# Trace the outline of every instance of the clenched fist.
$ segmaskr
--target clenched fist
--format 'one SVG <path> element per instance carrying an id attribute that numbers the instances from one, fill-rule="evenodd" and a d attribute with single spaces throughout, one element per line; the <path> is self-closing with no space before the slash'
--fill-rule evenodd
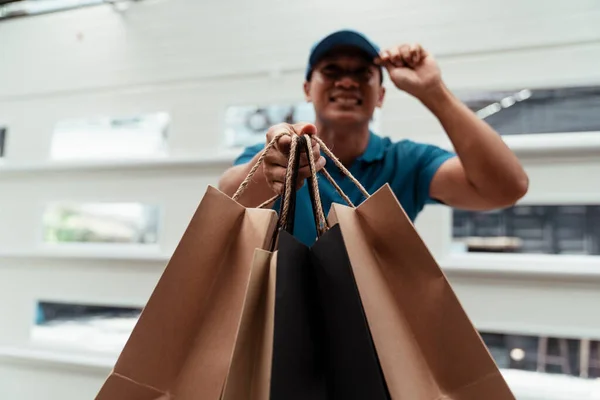
<path id="1" fill-rule="evenodd" d="M 280 137 L 273 148 L 266 154 L 263 165 L 263 172 L 269 186 L 276 194 L 281 194 L 283 191 L 292 137 L 288 135 Z M 292 135 L 296 134 L 300 135 L 305 134 L 312 135 L 316 134 L 316 127 L 312 124 L 307 123 L 289 124 L 283 123 L 271 127 L 267 132 L 266 137 L 266 144 L 270 143 L 275 136 L 283 131 L 287 131 Z M 303 152 L 300 157 L 299 165 L 297 191 L 303 185 L 305 180 L 311 175 L 307 154 Z M 320 147 L 314 139 L 311 139 L 311 149 L 314 156 L 316 172 L 320 171 L 325 165 L 325 159 L 320 153 Z M 302 150 L 298 147 L 298 151 Z"/>
<path id="2" fill-rule="evenodd" d="M 437 63 L 432 56 L 420 44 L 403 44 L 381 51 L 380 56 L 375 60 L 376 64 L 385 67 L 388 71 L 391 80 L 397 88 L 402 90 L 422 100 L 434 89 L 441 85 L 441 73 Z"/>

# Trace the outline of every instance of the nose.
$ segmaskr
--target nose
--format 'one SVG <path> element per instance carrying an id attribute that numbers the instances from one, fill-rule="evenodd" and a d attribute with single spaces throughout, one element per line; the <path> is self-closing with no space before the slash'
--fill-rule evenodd
<path id="1" fill-rule="evenodd" d="M 335 86 L 338 87 L 346 89 L 350 89 L 359 87 L 359 83 L 351 77 L 347 75 L 346 75 L 344 76 L 343 76 L 335 82 Z"/>

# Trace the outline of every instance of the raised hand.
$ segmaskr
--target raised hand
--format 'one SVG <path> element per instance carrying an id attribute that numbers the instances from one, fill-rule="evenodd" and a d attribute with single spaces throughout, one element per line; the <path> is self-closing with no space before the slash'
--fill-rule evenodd
<path id="1" fill-rule="evenodd" d="M 380 57 L 375 60 L 376 64 L 380 65 L 386 68 L 392 81 L 396 87 L 420 99 L 422 99 L 441 85 L 441 73 L 437 63 L 429 53 L 418 44 L 404 44 L 381 51 Z"/>

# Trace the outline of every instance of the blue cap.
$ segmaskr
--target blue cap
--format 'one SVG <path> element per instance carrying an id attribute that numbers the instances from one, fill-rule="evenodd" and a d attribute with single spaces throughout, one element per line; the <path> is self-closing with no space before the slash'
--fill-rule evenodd
<path id="1" fill-rule="evenodd" d="M 354 47 L 363 51 L 366 55 L 374 60 L 379 54 L 380 50 L 378 46 L 372 42 L 364 35 L 356 31 L 350 30 L 340 30 L 330 34 L 313 45 L 311 49 L 305 77 L 308 79 L 313 68 L 320 60 L 323 56 L 336 47 L 343 46 Z"/>

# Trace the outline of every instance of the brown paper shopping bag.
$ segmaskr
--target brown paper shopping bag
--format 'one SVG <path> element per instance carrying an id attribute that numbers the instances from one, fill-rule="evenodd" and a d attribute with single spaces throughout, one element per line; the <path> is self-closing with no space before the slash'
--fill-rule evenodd
<path id="1" fill-rule="evenodd" d="M 341 230 L 387 385 L 392 399 L 409 400 L 506 400 L 514 398 L 489 352 L 461 305 L 446 278 L 388 185 L 385 185 L 356 208 L 334 203 L 330 211 L 329 220 L 330 225 L 338 224 Z"/>
<path id="2" fill-rule="evenodd" d="M 275 299 L 276 265 L 276 253 L 258 250 L 255 254 L 250 281 L 248 288 L 232 360 L 221 400 L 269 400 L 272 349 Z"/>
<path id="3" fill-rule="evenodd" d="M 95 399 L 102 400 L 120 400 L 195 399 L 218 400 L 222 392 L 232 355 L 252 266 L 255 250 L 269 248 L 277 218 L 275 211 L 262 209 L 247 209 L 213 187 L 208 188 L 145 307 L 113 370 Z"/>

